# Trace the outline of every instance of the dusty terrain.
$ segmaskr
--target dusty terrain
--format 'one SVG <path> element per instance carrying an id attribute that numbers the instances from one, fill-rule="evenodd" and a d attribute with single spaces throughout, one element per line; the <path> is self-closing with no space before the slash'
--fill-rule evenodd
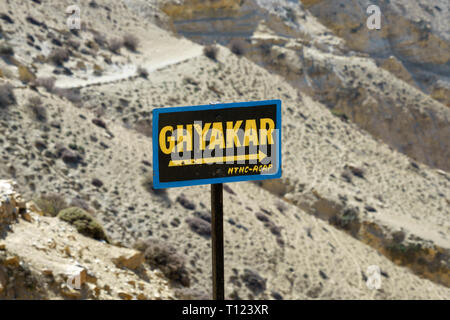
<path id="1" fill-rule="evenodd" d="M 184 2 L 182 10 L 168 2 L 116 1 L 81 1 L 84 26 L 77 34 L 69 32 L 62 13 L 70 1 L 50 2 L 11 1 L 0 3 L 1 23 L 2 43 L 14 47 L 14 57 L 3 55 L 0 61 L 1 82 L 13 85 L 16 102 L 0 109 L 0 177 L 17 181 L 18 190 L 26 200 L 37 199 L 43 194 L 59 193 L 68 200 L 83 200 L 101 223 L 115 246 L 132 247 L 136 241 L 153 237 L 173 246 L 185 259 L 192 291 L 198 297 L 211 294 L 209 186 L 171 189 L 158 193 L 151 189 L 148 180 L 152 173 L 151 112 L 152 108 L 280 98 L 283 102 L 283 179 L 261 183 L 232 183 L 225 187 L 225 216 L 226 294 L 230 299 L 450 299 L 450 237 L 449 110 L 445 103 L 430 94 L 410 68 L 399 77 L 396 61 L 381 65 L 369 49 L 350 44 L 345 34 L 321 20 L 319 4 L 292 5 L 296 17 L 303 12 L 306 20 L 300 31 L 276 16 L 266 1 L 247 1 L 244 10 L 232 1 L 216 1 L 216 6 L 185 10 L 199 1 Z M 88 245 L 115 271 L 107 244 L 83 237 L 55 218 L 33 216 L 33 222 L 20 221 L 1 237 L 8 255 L 28 257 L 27 250 L 33 250 L 29 264 L 41 272 L 63 263 L 70 265 L 70 259 L 56 249 L 41 253 L 31 245 L 23 248 L 16 245 L 24 236 L 29 244 L 48 241 L 47 230 L 54 229 L 57 247 L 67 245 L 73 253 Z M 181 28 L 177 20 L 189 20 L 199 14 L 214 22 L 214 18 L 246 11 L 257 13 L 246 31 L 236 30 L 248 43 L 245 56 L 236 56 L 226 47 L 235 36 L 218 38 L 221 44 L 216 62 L 203 55 L 203 46 L 173 33 Z M 72 297 L 102 299 L 136 297 L 155 298 L 156 286 L 165 289 L 160 298 L 176 297 L 172 290 L 179 287 L 158 276 L 158 270 L 143 262 L 142 269 L 159 279 L 155 287 L 147 280 L 144 289 L 131 288 L 127 277 L 138 277 L 125 271 L 114 279 L 113 272 L 101 272 L 98 288 L 108 284 L 114 293 L 79 294 Z M 137 51 L 123 47 L 115 54 L 107 44 L 99 45 L 94 38 L 99 33 L 109 40 L 131 33 L 139 39 Z M 381 268 L 381 289 L 368 289 L 368 267 L 373 265 Z M 69 60 L 56 67 L 49 57 L 57 48 L 70 48 Z M 57 89 L 46 89 L 28 78 L 55 76 Z M 44 285 L 29 297 L 59 298 L 63 296 Z M 198 38 L 182 33 L 199 42 L 205 42 L 204 29 L 211 25 L 196 23 Z M 448 46 L 448 30 L 429 30 Z M 37 95 L 46 111 L 44 117 L 30 101 Z M 223 25 L 213 23 L 216 32 L 240 25 L 232 21 Z M 84 262 L 87 272 L 100 273 L 96 266 Z M 422 62 L 446 65 L 447 60 L 443 59 Z M 24 67 L 35 76 L 19 77 Z M 45 265 L 44 253 L 57 262 Z M 142 77 L 139 68 L 147 70 L 148 75 Z"/>

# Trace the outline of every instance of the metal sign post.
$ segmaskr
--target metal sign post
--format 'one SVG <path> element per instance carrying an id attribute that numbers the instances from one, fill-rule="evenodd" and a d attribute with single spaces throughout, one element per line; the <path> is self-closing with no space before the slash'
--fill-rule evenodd
<path id="1" fill-rule="evenodd" d="M 186 107 L 160 108 L 153 110 L 153 189 L 211 184 L 211 227 L 213 294 L 214 300 L 224 300 L 224 247 L 223 224 L 223 183 L 231 182 L 276 179 L 281 177 L 281 100 L 261 101 L 207 105 Z"/>
<path id="2" fill-rule="evenodd" d="M 225 300 L 224 287 L 224 252 L 223 229 L 223 184 L 211 184 L 211 205 L 212 221 L 211 225 L 212 231 L 212 265 L 213 287 L 213 300 Z"/>

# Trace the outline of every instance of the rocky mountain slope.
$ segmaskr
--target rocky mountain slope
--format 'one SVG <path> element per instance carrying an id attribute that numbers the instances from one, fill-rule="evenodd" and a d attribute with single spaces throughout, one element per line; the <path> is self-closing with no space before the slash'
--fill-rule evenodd
<path id="1" fill-rule="evenodd" d="M 2 235 L 0 242 L 0 299 L 140 299 L 174 299 L 173 289 L 169 288 L 167 280 L 161 272 L 153 271 L 144 263 L 144 256 L 141 252 L 109 245 L 80 235 L 74 227 L 56 218 L 43 217 L 33 202 L 26 203 L 16 191 L 17 186 L 12 181 L 0 180 L 0 224 Z"/>
<path id="2" fill-rule="evenodd" d="M 293 85 L 324 104 L 336 113 L 349 119 L 378 138 L 411 157 L 432 166 L 447 170 L 450 168 L 448 139 L 450 135 L 448 102 L 449 75 L 449 3 L 443 0 L 437 5 L 432 5 L 433 1 L 408 2 L 399 0 L 387 3 L 383 1 L 273 1 L 257 0 L 235 1 L 208 1 L 186 0 L 182 1 L 157 1 L 162 11 L 171 19 L 174 29 L 179 33 L 200 43 L 211 43 L 216 42 L 233 47 L 238 39 L 246 57 L 276 73 L 281 74 Z M 379 5 L 382 13 L 382 26 L 380 30 L 369 30 L 366 26 L 367 15 L 366 10 L 370 4 Z"/>
<path id="3" fill-rule="evenodd" d="M 153 108 L 203 104 L 214 101 L 230 102 L 280 98 L 283 102 L 283 179 L 259 183 L 234 183 L 225 185 L 226 298 L 317 299 L 371 298 L 376 299 L 449 299 L 450 227 L 449 223 L 450 179 L 448 172 L 414 160 L 386 144 L 371 131 L 328 107 L 334 90 L 341 90 L 341 109 L 354 108 L 359 98 L 331 81 L 338 74 L 350 86 L 364 79 L 363 71 L 374 75 L 372 80 L 385 82 L 384 89 L 368 86 L 373 96 L 416 116 L 412 101 L 417 98 L 425 103 L 417 106 L 417 124 L 408 116 L 396 135 L 424 143 L 409 148 L 419 160 L 445 168 L 448 138 L 448 109 L 411 85 L 380 69 L 372 58 L 329 52 L 320 45 L 345 49 L 348 45 L 305 9 L 308 30 L 323 36 L 303 48 L 303 57 L 297 54 L 294 35 L 286 42 L 279 42 L 280 34 L 259 23 L 251 37 L 272 41 L 268 56 L 275 57 L 278 49 L 292 66 L 262 61 L 278 61 L 257 53 L 263 46 L 249 47 L 246 56 L 237 56 L 221 45 L 216 62 L 201 54 L 204 47 L 159 28 L 135 12 L 146 3 L 135 1 L 116 2 L 95 0 L 80 2 L 84 12 L 85 27 L 77 33 L 67 32 L 64 17 L 57 14 L 67 3 L 17 1 L 0 4 L 3 41 L 14 48 L 14 55 L 1 55 L 3 100 L 0 111 L 0 176 L 18 181 L 18 189 L 25 199 L 39 200 L 43 195 L 56 194 L 94 214 L 115 246 L 143 248 L 135 243 L 150 238 L 176 258 L 175 262 L 185 261 L 181 283 L 167 285 L 158 275 L 171 267 L 141 265 L 159 285 L 144 280 L 145 289 L 134 288 L 128 281 L 140 282 L 125 270 L 115 279 L 111 275 L 119 269 L 112 261 L 113 256 L 104 251 L 108 244 L 82 237 L 57 219 L 31 215 L 33 222 L 21 221 L 1 237 L 9 256 L 25 257 L 26 250 L 34 250 L 35 260 L 25 261 L 42 272 L 43 268 L 55 268 L 53 274 L 60 274 L 59 263 L 70 266 L 73 262 L 61 249 L 66 244 L 75 257 L 89 255 L 83 247 L 89 243 L 111 271 L 102 272 L 87 262 L 79 263 L 98 274 L 100 297 L 92 284 L 91 293 L 79 293 L 78 298 L 118 298 L 120 291 L 135 299 L 141 294 L 151 299 L 161 286 L 161 298 L 205 297 L 211 294 L 209 186 L 154 191 L 151 183 L 152 169 L 151 112 Z M 33 248 L 33 241 L 45 246 L 50 228 L 55 230 L 55 265 L 44 266 L 41 259 L 45 252 Z M 297 86 L 304 74 L 289 75 L 296 68 L 304 69 L 307 61 L 324 84 Z M 366 283 L 370 277 L 368 267 L 375 265 L 381 269 L 381 289 L 372 291 Z M 129 38 L 131 32 L 137 39 L 138 47 L 127 46 L 111 52 L 113 40 Z M 418 131 L 422 107 L 432 113 L 436 120 Z M 69 58 L 57 64 L 49 58 L 55 49 L 68 49 Z M 64 297 L 43 284 L 33 297 Z M 150 11 L 161 17 L 159 25 L 170 25 L 155 3 Z M 433 129 L 440 142 L 428 145 L 424 139 Z M 17 242 L 30 233 L 29 245 L 18 249 Z M 365 108 L 375 116 L 380 113 L 376 102 Z M 20 77 L 24 67 L 38 79 Z M 107 38 L 101 47 L 94 38 L 99 33 Z M 385 96 L 384 92 L 407 101 L 405 105 Z M 55 86 L 43 85 L 50 75 L 56 78 Z M 393 128 L 378 121 L 385 135 Z M 131 254 L 134 250 L 117 247 L 116 252 Z M 46 26 L 28 22 L 28 14 Z M 283 19 L 269 27 L 285 28 Z M 104 283 L 115 289 L 112 293 L 104 292 Z M 318 93 L 330 89 L 329 97 Z M 42 52 L 47 39 L 48 52 Z M 72 42 L 80 43 L 76 50 Z M 399 117 L 393 109 L 392 117 Z"/>

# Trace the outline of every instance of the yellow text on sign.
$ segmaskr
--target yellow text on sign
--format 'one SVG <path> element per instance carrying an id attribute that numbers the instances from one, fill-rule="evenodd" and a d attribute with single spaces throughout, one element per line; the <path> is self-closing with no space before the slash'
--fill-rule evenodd
<path id="1" fill-rule="evenodd" d="M 206 150 L 206 143 L 208 135 L 210 135 L 208 148 L 211 150 L 217 148 L 221 149 L 239 147 L 245 147 L 251 144 L 255 146 L 270 144 L 274 144 L 273 132 L 275 128 L 275 124 L 273 120 L 269 118 L 263 118 L 259 120 L 259 129 L 258 131 L 257 120 L 253 119 L 233 121 L 208 123 L 202 125 L 194 124 L 170 126 L 166 126 L 162 128 L 159 134 L 159 144 L 161 151 L 165 154 L 170 154 L 174 152 L 188 152 L 193 150 L 193 135 L 194 131 L 200 138 L 199 150 Z M 239 135 L 243 130 L 243 141 L 240 140 Z"/>

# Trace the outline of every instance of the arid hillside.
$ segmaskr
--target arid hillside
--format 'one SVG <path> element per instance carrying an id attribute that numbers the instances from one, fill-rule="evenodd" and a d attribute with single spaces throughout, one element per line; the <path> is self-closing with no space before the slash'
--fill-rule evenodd
<path id="1" fill-rule="evenodd" d="M 242 182 L 224 185 L 225 268 L 226 298 L 235 299 L 450 299 L 450 219 L 449 108 L 426 89 L 413 69 L 396 62 L 405 58 L 376 57 L 370 49 L 349 43 L 349 38 L 322 18 L 321 1 L 286 1 L 284 11 L 269 1 L 137 1 L 80 0 L 82 29 L 69 31 L 64 12 L 71 1 L 16 1 L 0 2 L 0 179 L 16 181 L 15 191 L 29 204 L 28 208 L 17 207 L 20 214 L 0 216 L 0 298 L 179 299 L 211 299 L 210 186 L 202 186 L 156 190 L 152 188 L 152 112 L 154 108 L 269 99 L 282 99 L 283 178 L 260 183 Z M 27 266 L 25 273 L 40 279 L 42 274 L 54 274 L 57 282 L 39 280 L 34 287 L 23 290 L 24 277 L 5 277 L 23 261 Z M 86 271 L 87 279 L 82 289 L 60 287 L 67 279 L 66 269 L 74 265 Z M 369 288 L 371 265 L 381 270 L 380 288 Z M 433 26 L 429 32 L 447 44 L 446 31 Z M 81 222 L 90 230 L 76 228 Z M 446 65 L 445 60 L 431 63 Z"/>
<path id="2" fill-rule="evenodd" d="M 450 134 L 448 100 L 450 83 L 449 76 L 449 4 L 445 1 L 439 1 L 439 5 L 431 5 L 436 1 L 368 1 L 364 0 L 326 1 L 275 1 L 257 0 L 235 1 L 210 1 L 185 0 L 181 1 L 156 1 L 172 23 L 170 28 L 199 43 L 221 43 L 242 52 L 247 58 L 282 76 L 294 86 L 325 105 L 335 113 L 348 119 L 399 151 L 426 164 L 446 170 L 450 169 L 449 138 Z M 370 4 L 378 4 L 381 11 L 381 29 L 369 30 L 365 24 L 369 16 L 366 11 Z"/>

